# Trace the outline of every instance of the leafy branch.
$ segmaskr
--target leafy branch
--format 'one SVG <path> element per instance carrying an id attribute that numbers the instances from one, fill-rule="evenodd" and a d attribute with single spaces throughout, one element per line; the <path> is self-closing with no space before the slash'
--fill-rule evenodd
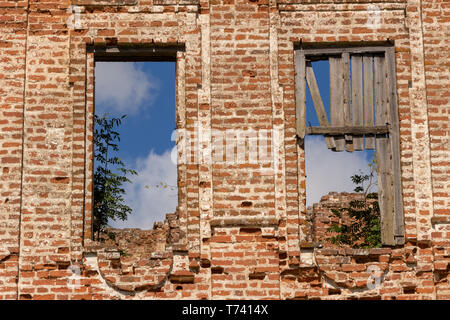
<path id="1" fill-rule="evenodd" d="M 349 245 L 355 248 L 372 248 L 381 246 L 381 237 L 380 214 L 378 199 L 378 194 L 374 192 L 370 192 L 371 188 L 376 184 L 374 181 L 374 174 L 376 171 L 376 161 L 374 158 L 369 166 L 370 168 L 370 174 L 363 174 L 361 171 L 357 174 L 351 176 L 352 181 L 356 186 L 354 191 L 362 194 L 362 200 L 353 200 L 349 202 L 349 206 L 337 209 L 331 209 L 332 213 L 339 219 L 339 223 L 335 223 L 327 230 L 336 233 L 336 235 L 326 239 L 334 244 L 341 245 Z M 346 223 L 342 222 L 344 215 L 350 217 L 350 222 Z"/>
<path id="2" fill-rule="evenodd" d="M 120 134 L 115 128 L 121 125 L 122 121 L 126 116 L 108 119 L 107 115 L 100 117 L 95 114 L 94 119 L 95 127 L 93 141 L 94 139 L 95 160 L 98 164 L 95 170 L 94 177 L 94 186 L 93 227 L 98 239 L 100 234 L 108 224 L 109 219 L 115 220 L 118 219 L 125 220 L 132 210 L 129 206 L 125 205 L 123 196 L 125 192 L 123 185 L 132 181 L 128 179 L 128 175 L 137 175 L 136 171 L 126 168 L 121 158 L 112 155 L 119 150 Z"/>

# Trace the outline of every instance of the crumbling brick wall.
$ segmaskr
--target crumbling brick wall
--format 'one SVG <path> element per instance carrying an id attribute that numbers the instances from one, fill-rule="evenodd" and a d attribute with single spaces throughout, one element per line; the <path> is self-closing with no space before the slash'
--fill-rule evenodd
<path id="1" fill-rule="evenodd" d="M 307 233 L 311 241 L 317 245 L 329 247 L 338 247 L 338 245 L 331 244 L 330 237 L 336 236 L 335 232 L 330 231 L 330 228 L 335 224 L 340 226 L 344 224 L 348 225 L 356 221 L 349 216 L 346 211 L 340 211 L 344 208 L 349 208 L 351 201 L 364 201 L 364 194 L 360 193 L 335 192 L 331 192 L 326 195 L 322 196 L 319 202 L 307 207 L 306 214 L 308 224 Z M 332 210 L 339 210 L 341 216 L 339 217 L 334 214 Z"/>
<path id="2" fill-rule="evenodd" d="M 0 7 L 0 299 L 213 299 L 232 298 L 249 299 L 360 298 L 449 299 L 450 223 L 449 217 L 448 138 L 448 36 L 450 7 L 444 0 L 407 0 L 362 2 L 350 0 L 119 0 L 109 1 L 87 0 L 62 1 L 56 0 L 2 0 Z M 200 144 L 200 162 L 178 165 L 178 208 L 175 222 L 178 234 L 134 266 L 119 250 L 91 240 L 93 87 L 94 56 L 91 47 L 135 45 L 184 47 L 177 54 L 177 127 L 193 133 L 197 125 L 218 130 L 276 128 L 280 133 L 275 155 L 276 170 L 262 175 L 263 164 L 213 163 L 207 161 L 211 139 Z M 344 249 L 315 248 L 308 240 L 306 219 L 304 145 L 297 143 L 295 125 L 295 81 L 294 46 L 300 43 L 337 45 L 391 43 L 395 48 L 396 73 L 400 126 L 400 149 L 406 244 L 400 247 L 359 251 Z M 80 7 L 80 26 L 70 24 L 76 13 L 72 5 Z M 367 286 L 367 278 L 380 282 L 375 287 Z M 374 7 L 377 11 L 377 24 L 373 28 Z"/>
<path id="3" fill-rule="evenodd" d="M 164 251 L 167 245 L 178 241 L 179 237 L 180 237 L 179 230 L 176 225 L 176 216 L 173 214 L 169 214 L 165 221 L 155 223 L 153 229 L 147 230 L 142 230 L 138 228 L 129 228 L 123 229 L 107 228 L 99 235 L 100 237 L 99 242 L 103 242 L 107 245 L 117 249 L 123 254 L 129 256 L 133 256 L 140 258 L 151 255 L 151 253 L 159 251 Z"/>

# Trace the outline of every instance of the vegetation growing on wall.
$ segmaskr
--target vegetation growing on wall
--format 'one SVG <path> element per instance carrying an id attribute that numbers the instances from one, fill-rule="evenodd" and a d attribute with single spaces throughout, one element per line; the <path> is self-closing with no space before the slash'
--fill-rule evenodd
<path id="1" fill-rule="evenodd" d="M 352 181 L 356 186 L 354 192 L 363 193 L 363 198 L 360 200 L 357 199 L 350 201 L 348 206 L 338 209 L 331 209 L 332 213 L 339 219 L 344 215 L 350 216 L 351 220 L 347 223 L 335 223 L 327 230 L 336 234 L 326 240 L 338 245 L 349 245 L 355 248 L 371 248 L 382 247 L 381 236 L 380 211 L 378 200 L 378 194 L 375 192 L 369 192 L 374 183 L 373 182 L 374 172 L 376 171 L 375 160 L 369 166 L 372 171 L 368 174 L 361 173 L 351 176 Z M 366 181 L 368 186 L 363 186 Z"/>
<path id="2" fill-rule="evenodd" d="M 126 220 L 132 209 L 124 203 L 124 197 L 125 191 L 123 187 L 124 183 L 130 183 L 129 175 L 137 175 L 136 171 L 126 168 L 122 160 L 114 154 L 119 151 L 120 133 L 115 129 L 121 125 L 125 115 L 119 118 L 109 118 L 105 115 L 101 117 L 95 115 L 94 121 L 95 125 L 94 136 L 95 160 L 97 164 L 94 175 L 94 206 L 93 210 L 94 222 L 93 224 L 94 232 L 99 239 L 100 232 L 108 225 L 108 219 L 116 220 L 117 219 Z"/>

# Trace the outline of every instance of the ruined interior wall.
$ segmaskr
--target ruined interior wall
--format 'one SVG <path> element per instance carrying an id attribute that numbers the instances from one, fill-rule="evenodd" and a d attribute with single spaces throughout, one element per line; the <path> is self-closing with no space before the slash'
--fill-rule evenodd
<path id="1" fill-rule="evenodd" d="M 321 197 L 320 201 L 308 207 L 306 213 L 308 241 L 312 242 L 317 246 L 325 246 L 328 248 L 335 248 L 340 246 L 330 243 L 329 237 L 336 236 L 336 233 L 329 230 L 330 227 L 335 224 L 341 225 L 343 224 L 348 225 L 356 221 L 349 216 L 346 211 L 340 211 L 340 217 L 336 216 L 332 211 L 350 207 L 350 201 L 363 201 L 365 196 L 361 193 L 333 192 L 329 192 L 329 193 Z"/>
<path id="2" fill-rule="evenodd" d="M 15 299 L 220 299 L 229 298 L 252 299 L 339 299 L 348 298 L 413 299 L 450 298 L 449 280 L 450 240 L 448 202 L 448 74 L 445 70 L 449 52 L 438 47 L 448 46 L 449 6 L 443 1 L 377 1 L 372 4 L 352 1 L 246 0 L 184 0 L 30 1 L 0 1 L 0 42 L 0 165 L 0 298 Z M 280 129 L 280 145 L 275 151 L 277 168 L 260 175 L 261 164 L 211 164 L 208 160 L 210 137 L 204 135 L 200 149 L 200 164 L 183 164 L 179 183 L 180 197 L 176 223 L 167 218 L 162 227 L 179 230 L 179 236 L 166 241 L 142 261 L 119 254 L 121 250 L 90 241 L 90 208 L 92 200 L 92 129 L 94 69 L 93 54 L 86 49 L 88 45 L 110 45 L 117 43 L 185 44 L 185 50 L 178 55 L 177 104 L 177 126 L 193 132 L 198 124 L 212 129 Z M 384 41 L 388 40 L 395 44 L 401 147 L 402 181 L 405 220 L 406 244 L 402 247 L 358 251 L 343 249 L 314 248 L 307 239 L 305 197 L 304 145 L 298 145 L 295 136 L 294 43 Z M 70 4 L 81 5 L 81 28 L 75 30 L 67 26 Z M 379 272 L 380 285 L 372 289 L 366 286 L 372 270 Z M 374 25 L 373 4 L 379 9 Z"/>

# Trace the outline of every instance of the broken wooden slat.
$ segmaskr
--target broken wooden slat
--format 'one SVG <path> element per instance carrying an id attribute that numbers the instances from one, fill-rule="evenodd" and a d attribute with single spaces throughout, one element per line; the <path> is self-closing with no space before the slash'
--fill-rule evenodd
<path id="1" fill-rule="evenodd" d="M 305 82 L 305 58 L 304 54 L 302 50 L 297 50 L 295 56 L 295 69 L 296 73 L 295 78 L 296 115 L 296 133 L 299 138 L 304 139 L 305 134 L 306 120 L 306 106 L 305 101 L 306 97 Z"/>
<path id="2" fill-rule="evenodd" d="M 353 135 L 358 135 L 375 134 L 384 135 L 389 133 L 389 126 L 385 125 L 380 126 L 364 127 L 359 126 L 345 127 L 306 127 L 306 133 L 310 135 L 322 135 L 337 136 L 342 135 L 345 133 Z"/>
<path id="3" fill-rule="evenodd" d="M 347 152 L 352 152 L 354 151 L 353 136 L 351 135 L 345 135 L 345 140 L 346 144 L 345 147 Z"/>
<path id="4" fill-rule="evenodd" d="M 373 115 L 374 111 L 373 106 L 373 56 L 369 55 L 363 55 L 363 65 L 364 87 L 364 126 L 369 127 L 373 126 L 374 122 Z M 365 138 L 365 149 L 374 149 L 375 145 L 374 136 L 366 133 Z"/>
<path id="5" fill-rule="evenodd" d="M 306 78 L 311 95 L 319 122 L 321 126 L 328 127 L 329 125 L 328 119 L 320 94 L 319 90 L 314 73 L 311 63 L 312 62 L 306 61 Z M 325 137 L 326 144 L 329 149 L 335 148 L 334 139 L 329 137 Z"/>
<path id="6" fill-rule="evenodd" d="M 390 47 L 386 52 L 386 65 L 388 77 L 388 91 L 389 105 L 388 103 L 389 110 L 388 114 L 390 122 L 390 130 L 389 134 L 392 158 L 391 162 L 393 185 L 394 219 L 394 238 L 396 246 L 404 244 L 404 222 L 402 197 L 401 176 L 400 150 L 399 127 L 399 122 L 397 101 L 396 86 L 395 52 L 394 47 Z"/>
<path id="7" fill-rule="evenodd" d="M 352 101 L 351 106 L 353 118 L 353 125 L 358 126 L 363 126 L 363 92 L 362 69 L 362 55 L 354 55 L 351 59 L 351 71 L 352 75 L 351 79 L 352 89 Z M 354 150 L 363 150 L 363 140 L 362 136 L 354 136 Z"/>
<path id="8" fill-rule="evenodd" d="M 339 57 L 329 57 L 330 73 L 330 126 L 334 126 L 338 127 L 344 125 L 343 96 L 343 72 L 342 59 Z M 336 147 L 335 151 L 344 151 L 345 147 L 345 139 L 343 135 L 334 137 Z"/>
<path id="9" fill-rule="evenodd" d="M 350 62 L 349 53 L 342 53 L 343 77 L 343 105 L 344 121 L 344 125 L 348 127 L 352 125 L 352 120 L 350 106 L 351 95 L 350 86 Z M 345 139 L 345 148 L 347 152 L 353 152 L 353 140 L 351 135 L 346 134 L 344 137 Z"/>

